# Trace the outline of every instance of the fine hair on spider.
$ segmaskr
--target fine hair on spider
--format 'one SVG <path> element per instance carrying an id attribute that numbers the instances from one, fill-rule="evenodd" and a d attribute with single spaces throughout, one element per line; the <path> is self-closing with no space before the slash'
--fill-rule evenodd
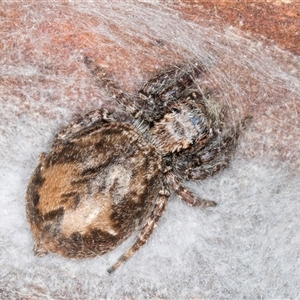
<path id="1" fill-rule="evenodd" d="M 200 198 L 184 187 L 181 180 L 197 181 L 210 177 L 227 167 L 236 147 L 241 130 L 245 128 L 251 118 L 247 116 L 232 126 L 226 125 L 226 108 L 219 104 L 209 92 L 199 90 L 196 80 L 206 71 L 200 63 L 176 65 L 150 79 L 132 96 L 125 94 L 111 77 L 107 76 L 106 71 L 86 56 L 84 62 L 100 86 L 104 88 L 120 105 L 129 117 L 125 122 L 118 112 L 110 113 L 106 110 L 100 109 L 88 113 L 57 133 L 48 154 L 42 153 L 39 157 L 39 164 L 33 173 L 28 186 L 26 197 L 26 214 L 34 237 L 34 253 L 39 256 L 51 252 L 67 257 L 80 259 L 104 254 L 118 246 L 134 232 L 138 230 L 139 234 L 135 242 L 107 272 L 112 272 L 125 262 L 148 240 L 164 210 L 172 189 L 189 206 L 206 207 L 215 207 L 216 202 Z"/>

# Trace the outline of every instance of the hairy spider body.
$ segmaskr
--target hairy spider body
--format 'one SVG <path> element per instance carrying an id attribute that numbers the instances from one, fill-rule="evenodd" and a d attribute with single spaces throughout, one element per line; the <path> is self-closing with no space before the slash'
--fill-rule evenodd
<path id="1" fill-rule="evenodd" d="M 169 188 L 173 189 L 184 201 L 193 206 L 216 206 L 216 202 L 200 199 L 182 186 L 181 179 L 196 180 L 204 179 L 215 174 L 228 165 L 241 129 L 249 117 L 224 132 L 224 109 L 207 95 L 200 94 L 193 79 L 200 75 L 202 70 L 198 65 L 175 67 L 149 80 L 138 93 L 138 97 L 128 97 L 120 90 L 115 82 L 106 76 L 105 72 L 87 57 L 85 63 L 97 79 L 100 85 L 105 87 L 130 115 L 129 122 L 123 122 L 117 113 L 110 115 L 106 110 L 98 110 L 91 112 L 58 133 L 48 154 L 41 154 L 39 164 L 32 176 L 27 189 L 26 204 L 27 218 L 34 236 L 35 244 L 34 251 L 37 256 L 52 252 L 71 258 L 84 258 L 103 254 L 115 248 L 138 228 L 140 232 L 135 243 L 108 271 L 113 271 L 129 258 L 147 241 L 163 211 L 169 196 Z"/>

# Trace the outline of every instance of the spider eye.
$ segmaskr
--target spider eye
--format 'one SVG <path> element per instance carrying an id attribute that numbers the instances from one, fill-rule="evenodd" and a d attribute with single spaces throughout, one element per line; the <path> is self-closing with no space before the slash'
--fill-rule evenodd
<path id="1" fill-rule="evenodd" d="M 171 112 L 172 112 L 177 114 L 181 112 L 181 110 L 177 108 L 171 108 Z"/>
<path id="2" fill-rule="evenodd" d="M 193 116 L 195 117 L 190 118 L 191 123 L 195 126 L 199 125 L 200 121 L 200 118 L 197 116 Z"/>

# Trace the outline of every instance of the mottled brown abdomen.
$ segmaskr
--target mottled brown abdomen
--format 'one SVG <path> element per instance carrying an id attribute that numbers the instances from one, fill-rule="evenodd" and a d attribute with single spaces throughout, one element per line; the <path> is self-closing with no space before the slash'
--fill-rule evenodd
<path id="1" fill-rule="evenodd" d="M 56 142 L 49 154 L 42 157 L 40 163 L 32 175 L 27 192 L 27 217 L 34 235 L 36 254 L 40 255 L 50 251 L 68 257 L 79 258 L 90 257 L 102 254 L 116 247 L 135 230 L 150 213 L 159 191 L 162 187 L 161 170 L 161 158 L 153 146 L 143 139 L 141 135 L 131 125 L 115 122 L 107 122 L 99 128 L 80 134 L 76 133 L 76 137 Z"/>

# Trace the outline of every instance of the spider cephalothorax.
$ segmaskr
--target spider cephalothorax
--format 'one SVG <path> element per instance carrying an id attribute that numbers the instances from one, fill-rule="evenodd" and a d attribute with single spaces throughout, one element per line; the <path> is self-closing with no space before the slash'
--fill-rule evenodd
<path id="1" fill-rule="evenodd" d="M 109 114 L 106 110 L 97 110 L 87 114 L 58 133 L 48 154 L 40 154 L 38 167 L 34 171 L 28 186 L 26 200 L 27 218 L 34 236 L 35 244 L 34 252 L 38 255 L 54 252 L 67 257 L 78 258 L 90 257 L 103 254 L 113 249 L 139 228 L 139 235 L 134 245 L 108 270 L 111 272 L 133 255 L 146 241 L 152 232 L 164 209 L 169 196 L 169 189 L 173 189 L 184 201 L 193 206 L 214 206 L 216 202 L 200 199 L 182 186 L 181 179 L 201 180 L 213 175 L 227 166 L 236 144 L 240 131 L 248 117 L 231 128 L 224 129 L 225 117 L 224 108 L 210 97 L 209 93 L 202 93 L 195 83 L 195 78 L 201 74 L 202 68 L 196 64 L 185 66 L 176 66 L 149 80 L 138 92 L 136 96 L 129 97 L 122 92 L 114 81 L 107 77 L 103 69 L 95 64 L 91 59 L 85 57 L 85 63 L 99 82 L 121 105 L 129 115 L 129 119 L 125 122 L 118 113 Z"/>

